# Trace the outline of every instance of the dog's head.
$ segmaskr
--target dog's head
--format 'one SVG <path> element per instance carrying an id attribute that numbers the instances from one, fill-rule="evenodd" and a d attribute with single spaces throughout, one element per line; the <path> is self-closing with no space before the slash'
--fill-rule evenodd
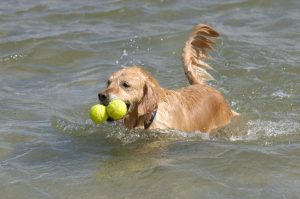
<path id="1" fill-rule="evenodd" d="M 128 113 L 136 112 L 140 116 L 150 113 L 157 108 L 158 100 L 158 91 L 160 88 L 158 82 L 145 71 L 137 66 L 133 66 L 124 68 L 112 74 L 109 78 L 107 82 L 107 88 L 99 92 L 98 96 L 101 104 L 107 105 L 111 101 L 115 99 L 120 99 L 124 101 L 127 105 Z"/>

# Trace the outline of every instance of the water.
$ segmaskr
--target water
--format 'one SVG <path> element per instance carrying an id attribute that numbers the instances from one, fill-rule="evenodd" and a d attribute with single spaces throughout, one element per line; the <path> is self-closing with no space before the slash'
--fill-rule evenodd
<path id="1" fill-rule="evenodd" d="M 0 1 L 0 192 L 0 198 L 73 198 L 231 198 L 300 198 L 300 67 L 300 4 L 298 0 L 281 1 L 269 0 L 191 1 L 177 0 L 133 1 L 129 0 L 85 1 L 32 0 L 24 1 Z M 198 23 L 207 23 L 214 27 L 222 34 L 212 55 L 215 59 L 209 62 L 216 70 L 211 72 L 217 81 L 211 83 L 224 93 L 234 109 L 243 115 L 213 136 L 197 133 L 193 135 L 174 131 L 165 132 L 129 131 L 117 125 L 94 126 L 89 119 L 87 109 L 97 102 L 97 91 L 104 86 L 108 75 L 126 65 L 139 64 L 152 73 L 164 87 L 176 88 L 187 84 L 181 65 L 180 57 L 182 48 L 191 27 Z"/>

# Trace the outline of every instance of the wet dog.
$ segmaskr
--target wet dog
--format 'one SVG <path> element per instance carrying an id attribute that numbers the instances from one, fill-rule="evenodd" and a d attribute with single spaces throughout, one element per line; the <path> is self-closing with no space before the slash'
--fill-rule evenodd
<path id="1" fill-rule="evenodd" d="M 172 90 L 161 87 L 156 79 L 143 69 L 137 66 L 132 66 L 124 68 L 112 74 L 107 81 L 107 88 L 99 92 L 98 96 L 101 103 L 107 105 L 112 99 L 121 99 L 127 104 L 128 112 L 123 120 L 125 127 L 130 128 L 155 129 L 176 129 L 181 131 L 192 132 L 198 131 L 205 132 L 209 132 L 230 123 L 232 117 L 238 114 L 230 108 L 228 103 L 220 92 L 206 83 L 213 78 L 207 71 L 211 67 L 203 61 L 208 58 L 208 50 L 211 50 L 219 33 L 207 25 L 200 24 L 195 26 L 191 34 L 184 47 L 182 57 L 185 74 L 190 84 L 189 86 L 181 88 L 177 90 Z"/>

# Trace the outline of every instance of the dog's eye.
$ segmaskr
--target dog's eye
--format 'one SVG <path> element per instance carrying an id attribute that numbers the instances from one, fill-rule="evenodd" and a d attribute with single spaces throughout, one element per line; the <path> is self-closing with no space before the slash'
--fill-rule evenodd
<path id="1" fill-rule="evenodd" d="M 122 82 L 121 86 L 122 84 L 122 87 L 126 88 L 130 88 L 131 87 L 128 82 Z"/>
<path id="2" fill-rule="evenodd" d="M 109 79 L 107 82 L 107 86 L 108 86 L 112 83 L 111 82 Z"/>

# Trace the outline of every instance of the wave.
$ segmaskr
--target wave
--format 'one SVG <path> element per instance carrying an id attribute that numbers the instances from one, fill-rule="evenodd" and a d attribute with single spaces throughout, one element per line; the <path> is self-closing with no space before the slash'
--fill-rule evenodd
<path id="1" fill-rule="evenodd" d="M 145 130 L 139 129 L 135 129 L 131 130 L 127 129 L 117 122 L 109 123 L 105 123 L 101 125 L 95 125 L 89 119 L 81 123 L 77 123 L 69 121 L 66 119 L 53 116 L 51 121 L 52 123 L 52 127 L 62 134 L 67 134 L 73 136 L 89 136 L 95 134 L 99 135 L 109 143 L 118 143 L 122 145 L 150 143 L 156 141 L 166 142 L 191 141 L 212 141 L 241 142 L 255 142 L 256 144 L 269 145 L 273 143 L 290 141 L 292 139 L 296 141 L 293 137 L 299 135 L 300 131 L 300 122 L 289 120 L 281 120 L 277 122 L 273 121 L 255 120 L 250 120 L 244 125 L 232 127 L 231 126 L 221 129 L 215 133 L 211 134 L 200 132 L 191 133 L 170 129 Z"/>

